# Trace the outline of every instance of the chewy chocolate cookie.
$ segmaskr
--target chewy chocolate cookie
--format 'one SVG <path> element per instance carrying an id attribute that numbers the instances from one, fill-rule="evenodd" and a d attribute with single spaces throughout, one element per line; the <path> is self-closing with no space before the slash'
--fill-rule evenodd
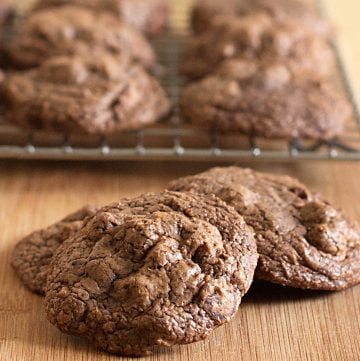
<path id="1" fill-rule="evenodd" d="M 230 320 L 237 311 L 242 297 L 250 286 L 257 261 L 256 247 L 252 231 L 234 209 L 215 197 L 172 192 L 156 194 L 147 194 L 131 200 L 124 200 L 101 209 L 86 225 L 82 230 L 59 247 L 52 261 L 52 271 L 48 278 L 46 293 L 46 308 L 48 319 L 62 331 L 88 339 L 94 345 L 107 351 L 124 355 L 137 356 L 149 353 L 156 346 L 167 346 L 190 343 L 203 339 L 215 328 Z"/>
<path id="2" fill-rule="evenodd" d="M 146 39 L 134 29 L 110 14 L 102 12 L 98 12 L 82 7 L 69 5 L 35 12 L 26 17 L 19 26 L 18 32 L 11 40 L 5 50 L 10 62 L 14 67 L 25 68 L 38 66 L 48 59 L 57 56 L 87 53 L 92 53 L 95 58 L 99 52 L 104 51 L 114 54 L 124 54 L 139 62 L 147 68 L 152 68 L 156 62 L 154 51 Z"/>
<path id="3" fill-rule="evenodd" d="M 181 65 L 181 73 L 193 79 L 200 78 L 212 73 L 225 61 L 229 59 L 238 59 L 266 63 L 280 62 L 293 64 L 294 70 L 300 76 L 306 76 L 309 69 L 311 69 L 311 78 L 327 78 L 333 73 L 335 64 L 333 52 L 328 42 L 310 32 L 295 22 L 274 22 L 270 16 L 263 12 L 257 12 L 238 18 L 219 17 L 211 31 L 193 38 L 185 51 L 184 59 Z"/>
<path id="4" fill-rule="evenodd" d="M 32 291 L 40 294 L 44 294 L 46 281 L 50 268 L 50 263 L 56 249 L 66 240 L 82 228 L 86 219 L 94 215 L 97 209 L 94 207 L 87 206 L 68 216 L 50 227 L 34 232 L 19 242 L 15 247 L 12 257 L 12 264 L 22 282 Z"/>
<path id="5" fill-rule="evenodd" d="M 168 113 L 170 108 L 170 102 L 157 80 L 149 74 L 139 65 L 131 61 L 128 57 L 123 55 L 114 57 L 106 53 L 97 53 L 95 57 L 91 54 L 80 56 L 52 58 L 37 68 L 9 75 L 4 83 L 4 95 L 6 106 L 5 119 L 10 123 L 26 128 L 67 133 L 80 133 L 105 134 L 128 130 L 138 129 L 157 121 Z"/>
<path id="6" fill-rule="evenodd" d="M 142 32 L 149 34 L 155 34 L 161 32 L 167 26 L 168 22 L 170 6 L 169 0 L 38 0 L 33 9 L 35 11 L 41 9 L 69 4 L 77 5 L 87 7 L 99 11 L 106 11 L 114 15 L 118 16 L 121 20 Z"/>
<path id="7" fill-rule="evenodd" d="M 360 283 L 360 231 L 358 226 L 347 220 L 343 213 L 325 201 L 318 195 L 312 193 L 301 183 L 292 177 L 266 174 L 236 167 L 215 168 L 201 174 L 180 179 L 171 183 L 169 188 L 173 190 L 190 192 L 217 196 L 236 209 L 244 218 L 247 224 L 253 228 L 255 232 L 259 256 L 259 261 L 255 276 L 259 278 L 283 285 L 306 289 L 325 290 L 340 290 Z"/>
<path id="8" fill-rule="evenodd" d="M 276 22 L 280 22 L 289 21 L 296 22 L 318 36 L 324 37 L 328 37 L 333 33 L 330 24 L 324 18 L 320 16 L 319 12 L 312 0 L 228 0 L 224 2 L 216 0 L 196 0 L 194 6 L 191 21 L 193 29 L 195 33 L 202 33 L 210 31 L 218 16 L 237 17 L 243 17 L 258 11 L 262 11 L 272 18 Z"/>
<path id="9" fill-rule="evenodd" d="M 182 113 L 188 121 L 203 128 L 222 133 L 237 133 L 266 138 L 281 139 L 293 139 L 297 138 L 329 140 L 341 134 L 345 124 L 351 113 L 351 108 L 349 102 L 335 90 L 329 82 L 305 81 L 292 73 L 297 64 L 286 64 L 278 63 L 261 65 L 250 61 L 233 61 L 223 64 L 216 74 L 190 84 L 184 89 L 180 103 Z"/>

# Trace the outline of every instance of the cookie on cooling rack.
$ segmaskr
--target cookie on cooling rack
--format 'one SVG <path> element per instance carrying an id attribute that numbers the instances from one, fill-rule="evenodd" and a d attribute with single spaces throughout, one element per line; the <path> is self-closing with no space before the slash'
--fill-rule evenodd
<path id="1" fill-rule="evenodd" d="M 25 128 L 73 134 L 81 133 L 100 134 L 107 134 L 121 131 L 138 129 L 157 121 L 166 115 L 170 109 L 170 101 L 158 81 L 140 66 L 124 55 L 114 56 L 104 53 L 98 52 L 95 58 L 94 54 L 61 57 L 57 57 L 47 61 L 37 68 L 9 75 L 3 84 L 6 109 L 5 118 L 8 122 Z"/>
<path id="2" fill-rule="evenodd" d="M 193 9 L 191 19 L 192 26 L 195 33 L 202 33 L 210 31 L 218 16 L 237 17 L 246 16 L 257 11 L 262 11 L 268 15 L 276 22 L 291 21 L 296 22 L 318 36 L 328 38 L 333 32 L 331 26 L 319 13 L 317 8 L 312 0 L 227 0 L 225 3 L 217 0 L 196 0 Z"/>
<path id="3" fill-rule="evenodd" d="M 254 229 L 259 255 L 259 261 L 256 272 L 256 277 L 275 283 L 304 289 L 325 290 L 341 290 L 360 283 L 360 229 L 345 217 L 341 211 L 336 209 L 318 195 L 311 192 L 301 183 L 296 179 L 286 176 L 267 174 L 237 167 L 215 168 L 200 174 L 176 180 L 169 186 L 171 190 L 190 192 L 217 196 L 236 209 L 244 218 L 247 224 Z"/>
<path id="4" fill-rule="evenodd" d="M 46 60 L 56 56 L 71 55 L 89 51 L 95 54 L 105 51 L 115 54 L 125 54 L 149 68 L 153 67 L 156 62 L 155 53 L 146 39 L 137 31 L 110 14 L 103 12 L 97 12 L 83 7 L 68 5 L 61 7 L 51 8 L 31 13 L 21 23 L 17 32 L 8 43 L 5 50 L 10 62 L 14 67 L 25 68 L 38 66 Z"/>
<path id="5" fill-rule="evenodd" d="M 255 62 L 286 62 L 292 66 L 292 70 L 302 77 L 319 78 L 327 78 L 333 74 L 335 63 L 333 51 L 328 42 L 312 33 L 302 26 L 295 22 L 274 22 L 273 18 L 265 12 L 258 11 L 238 18 L 218 17 L 216 22 L 213 26 L 212 30 L 193 38 L 185 51 L 184 59 L 181 65 L 182 74 L 191 78 L 201 78 L 211 73 L 226 60 L 237 58 L 251 60 Z"/>
<path id="6" fill-rule="evenodd" d="M 106 11 L 118 16 L 121 20 L 142 32 L 149 34 L 155 34 L 161 32 L 168 25 L 170 5 L 169 0 L 88 0 L 38 0 L 33 9 L 35 11 L 42 9 L 69 4 L 84 6 L 91 8 L 97 11 Z"/>
<path id="7" fill-rule="evenodd" d="M 204 196 L 173 192 L 166 192 L 157 194 L 147 194 L 131 200 L 125 200 L 101 209 L 86 225 L 81 231 L 61 245 L 54 256 L 46 290 L 46 310 L 48 319 L 63 332 L 86 338 L 94 345 L 107 351 L 124 355 L 137 356 L 149 353 L 157 346 L 169 346 L 194 342 L 204 339 L 212 330 L 230 320 L 237 311 L 241 300 L 251 284 L 258 257 L 253 233 L 236 211 L 214 196 Z"/>
<path id="8" fill-rule="evenodd" d="M 67 239 L 73 235 L 82 228 L 86 220 L 95 214 L 97 210 L 97 207 L 86 206 L 51 226 L 41 230 L 34 232 L 16 244 L 12 256 L 12 265 L 16 271 L 19 277 L 26 287 L 35 293 L 44 294 L 47 276 L 49 272 L 51 260 L 57 248 Z"/>
<path id="9" fill-rule="evenodd" d="M 291 67 L 283 63 L 263 64 L 256 64 L 251 61 L 233 60 L 223 64 L 216 74 L 207 77 L 199 81 L 192 83 L 185 88 L 181 97 L 180 104 L 182 113 L 188 121 L 202 128 L 221 133 L 242 134 L 259 137 L 275 139 L 304 139 L 329 140 L 343 133 L 344 126 L 351 114 L 351 107 L 348 101 L 334 89 L 333 85 L 327 82 L 307 81 L 293 75 Z"/>

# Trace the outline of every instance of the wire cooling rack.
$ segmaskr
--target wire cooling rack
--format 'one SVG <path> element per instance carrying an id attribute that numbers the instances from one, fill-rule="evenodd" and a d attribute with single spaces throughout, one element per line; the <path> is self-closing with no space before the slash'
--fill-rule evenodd
<path id="1" fill-rule="evenodd" d="M 36 132 L 30 133 L 3 123 L 0 115 L 0 158 L 41 159 L 76 160 L 208 160 L 225 161 L 258 160 L 268 159 L 273 161 L 318 160 L 330 159 L 335 160 L 347 160 L 360 161 L 360 116 L 359 107 L 345 66 L 338 45 L 334 42 L 333 47 L 337 62 L 339 85 L 353 105 L 353 118 L 349 121 L 343 136 L 330 142 L 306 142 L 295 139 L 289 142 L 256 138 L 251 138 L 244 136 L 228 136 L 213 134 L 188 126 L 181 118 L 177 105 L 181 89 L 185 82 L 178 74 L 178 68 L 182 50 L 188 39 L 187 20 L 191 0 L 182 1 L 172 0 L 173 9 L 172 14 L 172 24 L 168 33 L 154 40 L 154 45 L 157 50 L 163 66 L 158 69 L 156 73 L 175 105 L 171 116 L 165 121 L 155 126 L 138 131 L 103 137 L 55 134 Z"/>

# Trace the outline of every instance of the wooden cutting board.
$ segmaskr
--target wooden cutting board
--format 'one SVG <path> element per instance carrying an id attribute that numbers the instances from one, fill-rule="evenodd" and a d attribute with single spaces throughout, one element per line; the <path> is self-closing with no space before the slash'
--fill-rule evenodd
<path id="1" fill-rule="evenodd" d="M 10 266 L 10 256 L 12 248 L 18 239 L 37 228 L 45 226 L 87 203 L 104 204 L 125 196 L 130 197 L 144 192 L 161 190 L 171 179 L 205 170 L 214 163 L 86 163 L 0 161 L 0 361 L 98 361 L 126 359 L 100 352 L 84 341 L 62 334 L 47 322 L 44 315 L 42 298 L 27 291 L 16 278 Z M 360 361 L 360 286 L 338 293 L 306 292 L 283 288 L 264 283 L 256 283 L 244 300 L 237 315 L 231 323 L 215 331 L 208 340 L 195 344 L 163 350 L 145 359 L 151 361 L 299 361 Z M 248 165 L 258 170 L 289 174 L 298 177 L 313 189 L 321 192 L 329 199 L 345 209 L 349 215 L 360 221 L 360 163 L 307 162 L 277 165 L 257 163 Z M 360 26 L 358 15 L 360 11 L 360 2 L 356 0 L 328 0 L 328 8 L 342 31 L 342 36 L 351 47 L 356 78 L 360 76 L 360 45 L 358 37 Z"/>

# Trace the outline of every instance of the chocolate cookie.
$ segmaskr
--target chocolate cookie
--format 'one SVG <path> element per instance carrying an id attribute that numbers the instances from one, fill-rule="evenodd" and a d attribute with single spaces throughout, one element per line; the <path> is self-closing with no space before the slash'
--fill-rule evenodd
<path id="1" fill-rule="evenodd" d="M 101 12 L 96 12 L 86 8 L 68 5 L 62 7 L 47 9 L 35 12 L 26 17 L 19 26 L 19 30 L 9 43 L 6 49 L 7 54 L 14 67 L 26 68 L 38 66 L 48 59 L 57 56 L 80 54 L 84 52 L 96 54 L 102 51 L 106 51 L 116 55 L 124 54 L 143 64 L 146 68 L 151 68 L 155 65 L 156 59 L 153 49 L 145 38 L 135 30 L 110 14 Z"/>
<path id="2" fill-rule="evenodd" d="M 296 22 L 318 36 L 325 37 L 332 35 L 332 30 L 330 25 L 319 13 L 313 1 L 303 0 L 227 0 L 225 3 L 217 0 L 196 0 L 193 8 L 191 22 L 195 33 L 203 33 L 209 31 L 219 16 L 236 17 L 246 16 L 254 12 L 259 11 L 265 12 L 268 15 L 276 22 L 292 21 Z"/>
<path id="3" fill-rule="evenodd" d="M 167 346 L 190 343 L 204 339 L 212 330 L 226 322 L 236 313 L 242 297 L 250 286 L 257 261 L 256 247 L 252 232 L 233 208 L 229 207 L 218 198 L 172 192 L 149 194 L 108 206 L 99 211 L 79 233 L 64 243 L 57 251 L 52 262 L 52 272 L 48 279 L 46 294 L 46 308 L 48 319 L 62 331 L 88 339 L 94 345 L 107 351 L 124 355 L 137 356 L 147 354 L 156 346 Z"/>
<path id="4" fill-rule="evenodd" d="M 168 25 L 170 5 L 169 0 L 38 0 L 33 9 L 36 10 L 69 4 L 78 5 L 88 7 L 97 11 L 106 11 L 118 16 L 121 20 L 142 32 L 149 34 L 155 34 L 161 32 Z"/>
<path id="5" fill-rule="evenodd" d="M 156 79 L 124 55 L 114 57 L 106 53 L 98 52 L 96 58 L 92 55 L 54 58 L 44 63 L 38 68 L 10 75 L 4 83 L 4 95 L 6 106 L 5 118 L 8 122 L 26 128 L 68 133 L 81 133 L 102 134 L 141 128 L 157 121 L 168 113 L 170 107 L 170 103 L 164 91 Z"/>
<path id="6" fill-rule="evenodd" d="M 81 229 L 84 224 L 85 220 L 94 215 L 97 209 L 94 207 L 87 206 L 61 220 L 50 227 L 34 232 L 19 242 L 15 247 L 12 257 L 12 264 L 22 282 L 32 291 L 40 294 L 44 294 L 46 279 L 50 269 L 50 263 L 56 249 L 68 238 Z"/>
<path id="7" fill-rule="evenodd" d="M 212 131 L 227 133 L 236 133 L 259 137 L 281 139 L 293 139 L 297 138 L 329 140 L 341 134 L 345 124 L 351 113 L 351 108 L 349 102 L 335 90 L 329 82 L 306 81 L 292 74 L 293 66 L 279 63 L 261 65 L 244 61 L 231 61 L 219 69 L 218 73 L 188 85 L 184 90 L 180 102 L 181 110 L 185 118 L 192 123 Z"/>
<path id="8" fill-rule="evenodd" d="M 211 31 L 193 38 L 187 47 L 181 69 L 182 74 L 191 78 L 200 78 L 214 72 L 225 60 L 237 58 L 243 60 L 266 63 L 278 62 L 295 64 L 295 69 L 301 77 L 310 68 L 312 77 L 321 78 L 327 78 L 333 73 L 335 64 L 333 51 L 328 42 L 310 32 L 295 22 L 274 22 L 270 16 L 263 12 L 256 12 L 239 18 L 220 17 Z"/>
<path id="9" fill-rule="evenodd" d="M 247 224 L 253 228 L 255 232 L 259 256 L 259 261 L 255 276 L 259 278 L 283 285 L 306 289 L 323 290 L 340 290 L 360 283 L 360 229 L 346 218 L 342 212 L 336 209 L 318 195 L 312 193 L 301 183 L 292 177 L 259 173 L 251 170 L 237 167 L 215 168 L 201 174 L 180 179 L 173 182 L 169 188 L 173 190 L 199 193 L 207 195 L 216 195 L 235 208 L 244 218 Z"/>

